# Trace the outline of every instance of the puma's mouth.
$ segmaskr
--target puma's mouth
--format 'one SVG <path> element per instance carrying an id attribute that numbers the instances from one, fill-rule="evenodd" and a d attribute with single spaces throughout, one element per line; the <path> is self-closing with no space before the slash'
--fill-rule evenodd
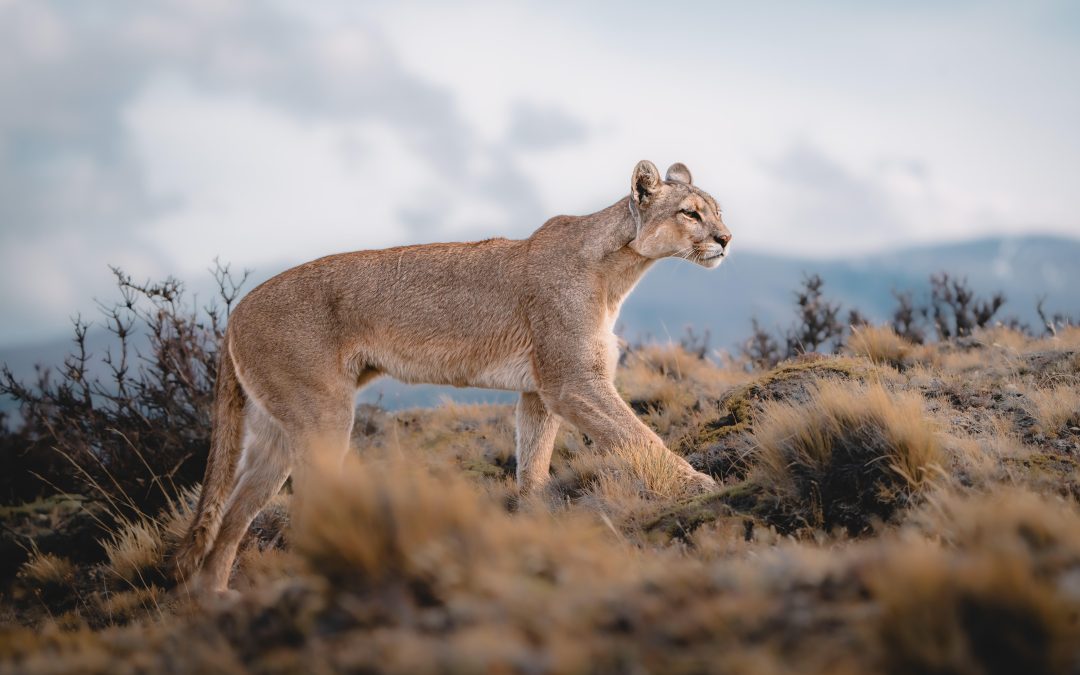
<path id="1" fill-rule="evenodd" d="M 698 259 L 701 265 L 711 269 L 719 266 L 728 255 L 730 251 L 730 247 L 723 247 L 717 246 L 710 248 L 707 252 L 700 255 Z"/>

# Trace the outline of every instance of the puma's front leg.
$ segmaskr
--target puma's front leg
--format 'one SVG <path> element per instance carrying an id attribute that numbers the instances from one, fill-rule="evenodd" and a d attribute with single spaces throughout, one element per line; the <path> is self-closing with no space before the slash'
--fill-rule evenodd
<path id="1" fill-rule="evenodd" d="M 595 375 L 570 377 L 543 391 L 544 401 L 550 410 L 572 423 L 576 428 L 590 437 L 602 450 L 622 456 L 651 489 L 661 491 L 690 489 L 696 491 L 709 491 L 716 488 L 716 482 L 709 476 L 697 471 L 683 458 L 668 450 L 659 437 L 639 419 L 618 394 L 612 382 L 604 377 Z M 576 372 L 595 373 L 595 369 L 583 369 Z"/>
<path id="2" fill-rule="evenodd" d="M 559 420 L 549 412 L 538 394 L 531 392 L 521 393 L 516 410 L 516 437 L 517 481 L 520 494 L 524 495 L 543 486 L 549 478 L 550 461 L 555 439 L 559 426 Z"/>

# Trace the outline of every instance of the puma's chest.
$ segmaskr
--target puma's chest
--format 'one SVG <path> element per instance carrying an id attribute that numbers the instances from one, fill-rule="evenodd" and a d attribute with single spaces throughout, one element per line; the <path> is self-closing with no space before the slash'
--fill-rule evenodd
<path id="1" fill-rule="evenodd" d="M 609 375 L 613 377 L 619 360 L 620 352 L 620 340 L 617 336 L 614 331 L 618 317 L 619 307 L 617 304 L 613 309 L 608 310 L 603 323 L 600 339 L 604 346 Z"/>

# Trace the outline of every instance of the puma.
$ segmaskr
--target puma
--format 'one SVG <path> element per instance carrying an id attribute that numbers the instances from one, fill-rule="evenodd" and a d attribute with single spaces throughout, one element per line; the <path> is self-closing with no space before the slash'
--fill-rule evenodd
<path id="1" fill-rule="evenodd" d="M 619 350 L 613 330 L 622 302 L 655 260 L 678 256 L 708 268 L 718 267 L 730 251 L 732 237 L 713 198 L 693 185 L 689 169 L 677 162 L 662 179 L 653 163 L 642 160 L 632 172 L 630 195 L 592 215 L 553 217 L 525 240 L 492 239 L 473 243 L 430 244 L 331 255 L 285 271 L 255 288 L 234 309 L 221 347 L 211 446 L 202 490 L 193 523 L 175 558 L 179 574 L 211 590 L 225 591 L 238 546 L 251 521 L 295 471 L 301 497 L 310 466 L 341 461 L 349 449 L 356 391 L 382 373 L 406 382 L 494 388 L 521 392 L 516 410 L 517 478 L 520 493 L 535 491 L 546 482 L 557 427 L 563 419 L 591 438 L 599 450 L 633 452 L 649 447 L 679 472 L 691 489 L 708 490 L 716 483 L 664 448 L 661 440 L 618 395 L 613 383 Z"/>

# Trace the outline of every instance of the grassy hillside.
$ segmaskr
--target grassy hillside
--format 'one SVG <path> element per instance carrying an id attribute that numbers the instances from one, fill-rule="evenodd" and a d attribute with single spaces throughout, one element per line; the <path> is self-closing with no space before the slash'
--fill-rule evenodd
<path id="1" fill-rule="evenodd" d="M 1040 339 L 998 327 L 936 344 L 916 345 L 883 328 L 863 327 L 837 355 L 806 354 L 759 371 L 674 346 L 642 345 L 627 351 L 617 382 L 623 396 L 672 448 L 723 483 L 718 493 L 691 498 L 654 491 L 620 459 L 599 454 L 589 440 L 565 427 L 559 434 L 550 489 L 521 503 L 514 497 L 513 408 L 499 405 L 455 405 L 391 412 L 368 406 L 360 408 L 347 469 L 301 505 L 285 490 L 250 531 L 233 574 L 238 598 L 196 603 L 169 584 L 163 557 L 190 517 L 191 491 L 182 488 L 160 512 L 139 514 L 121 504 L 107 483 L 99 494 L 59 495 L 0 510 L 5 542 L 17 541 L 25 559 L 0 592 L 0 672 L 421 672 L 566 673 L 791 672 L 1066 673 L 1080 668 L 1080 330 L 1067 328 Z"/>

